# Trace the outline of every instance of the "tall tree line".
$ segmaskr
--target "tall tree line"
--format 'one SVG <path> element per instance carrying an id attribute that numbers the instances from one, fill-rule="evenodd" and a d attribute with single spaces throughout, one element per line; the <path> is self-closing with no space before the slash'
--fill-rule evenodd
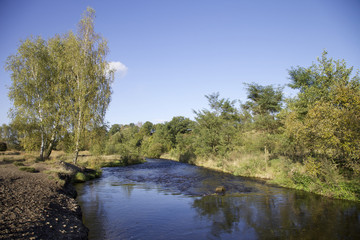
<path id="1" fill-rule="evenodd" d="M 175 117 L 169 122 L 154 125 L 149 122 L 145 123 L 148 134 L 140 127 L 133 125 L 124 126 L 114 125 L 108 133 L 109 140 L 106 145 L 104 153 L 111 154 L 120 152 L 116 149 L 131 149 L 141 155 L 149 157 L 158 157 L 165 153 L 169 153 L 184 161 L 192 161 L 197 158 L 214 158 L 219 160 L 219 165 L 234 152 L 246 153 L 255 152 L 265 154 L 267 160 L 271 157 L 283 156 L 295 162 L 299 162 L 313 166 L 314 174 L 321 174 L 319 166 L 331 165 L 348 173 L 360 174 L 360 81 L 359 74 L 354 72 L 352 67 L 348 67 L 344 60 L 332 60 L 325 50 L 319 60 L 309 67 L 296 67 L 289 70 L 290 87 L 299 91 L 295 97 L 286 99 L 283 95 L 283 87 L 263 86 L 254 83 L 246 84 L 247 96 L 247 101 L 243 103 L 220 97 L 219 92 L 204 96 L 208 99 L 209 109 L 194 111 L 195 121 L 182 117 Z M 266 161 L 265 168 L 270 163 Z M 127 134 L 131 130 L 134 134 Z"/>

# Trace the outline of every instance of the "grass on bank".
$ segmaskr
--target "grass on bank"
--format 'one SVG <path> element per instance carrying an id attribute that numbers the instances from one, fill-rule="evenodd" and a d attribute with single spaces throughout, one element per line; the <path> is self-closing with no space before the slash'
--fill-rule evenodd
<path id="1" fill-rule="evenodd" d="M 102 172 L 101 167 L 113 167 L 124 166 L 143 162 L 143 159 L 126 159 L 118 155 L 104 156 L 93 156 L 87 151 L 80 152 L 77 164 L 73 169 L 67 169 L 59 162 L 63 162 L 71 164 L 73 163 L 73 155 L 60 151 L 53 151 L 50 159 L 43 161 L 39 161 L 37 152 L 28 153 L 7 151 L 2 153 L 0 156 L 0 164 L 12 164 L 18 167 L 20 171 L 35 172 L 39 172 L 47 174 L 49 179 L 56 181 L 58 184 L 63 185 L 68 181 L 70 176 L 72 182 L 85 182 L 85 181 L 100 177 Z"/>
<path id="2" fill-rule="evenodd" d="M 37 170 L 33 167 L 29 167 L 23 166 L 25 167 L 19 167 L 19 170 L 32 173 L 37 172 Z"/>
<path id="3" fill-rule="evenodd" d="M 259 152 L 255 153 L 247 153 L 233 152 L 223 158 L 208 157 L 206 158 L 192 158 L 191 163 L 195 165 L 224 172 L 230 173 L 239 176 L 260 178 L 266 180 L 268 184 L 273 184 L 284 187 L 306 191 L 332 198 L 356 201 L 360 201 L 360 176 L 354 176 L 350 179 L 346 178 L 340 171 L 336 164 L 329 161 L 323 161 L 320 163 L 311 158 L 306 159 L 303 163 L 297 162 L 295 163 L 284 157 L 280 157 L 272 159 L 267 155 Z M 170 153 L 162 155 L 162 158 L 166 158 L 179 161 L 180 157 L 178 154 Z"/>
<path id="4" fill-rule="evenodd" d="M 86 181 L 97 178 L 101 176 L 102 172 L 101 168 L 106 167 L 117 167 L 130 165 L 135 164 L 141 163 L 144 161 L 141 159 L 129 159 L 123 158 L 119 155 L 112 155 L 104 156 L 106 155 L 95 156 L 91 155 L 91 153 L 87 151 L 81 151 L 79 155 L 77 162 L 78 166 L 83 169 L 89 169 L 84 172 L 77 172 L 73 177 L 73 182 L 77 183 Z M 73 162 L 73 155 L 62 152 L 56 151 L 52 155 L 52 159 L 55 159 L 57 161 L 63 161 L 72 164 Z"/>

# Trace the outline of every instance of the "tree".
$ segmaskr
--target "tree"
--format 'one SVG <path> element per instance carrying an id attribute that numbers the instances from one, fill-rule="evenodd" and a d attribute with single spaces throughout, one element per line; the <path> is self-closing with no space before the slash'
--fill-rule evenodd
<path id="1" fill-rule="evenodd" d="M 179 117 L 173 117 L 171 121 L 170 122 L 166 122 L 164 126 L 164 131 L 168 132 L 166 134 L 171 142 L 172 143 L 172 147 L 175 147 L 177 143 L 176 140 L 177 135 L 180 134 L 184 134 L 189 131 L 191 130 L 192 122 L 191 120 L 182 116 L 177 116 Z"/>
<path id="2" fill-rule="evenodd" d="M 71 33 L 67 35 L 66 44 L 66 59 L 68 64 L 69 82 L 71 89 L 70 95 L 72 103 L 69 108 L 71 129 L 73 130 L 75 150 L 73 161 L 76 164 L 80 147 L 81 137 L 86 128 L 92 128 L 102 126 L 107 108 L 110 102 L 111 92 L 111 84 L 113 80 L 113 75 L 109 69 L 108 63 L 105 59 L 108 52 L 107 43 L 101 36 L 95 33 L 94 29 L 95 11 L 88 7 L 79 23 L 79 27 L 77 36 Z"/>
<path id="3" fill-rule="evenodd" d="M 305 147 L 306 151 L 301 154 L 311 155 L 321 161 L 325 159 L 330 159 L 343 166 L 353 169 L 359 169 L 360 139 L 360 79 L 358 73 L 352 76 L 353 67 L 348 68 L 344 60 L 335 61 L 331 58 L 327 58 L 327 52 L 324 51 L 321 59 L 317 58 L 319 63 L 306 68 L 299 67 L 290 71 L 292 82 L 290 86 L 300 91 L 297 97 L 293 99 L 289 107 L 289 113 L 286 119 L 285 129 L 287 134 L 296 143 Z M 296 128 L 290 126 L 297 126 Z"/>
<path id="4" fill-rule="evenodd" d="M 326 102 L 331 101 L 335 89 L 341 85 L 355 84 L 359 79 L 358 75 L 354 76 L 351 81 L 350 78 L 354 67 L 347 68 L 345 60 L 334 61 L 332 58 L 327 58 L 328 52 L 324 51 L 321 58 L 317 58 L 318 63 L 313 63 L 310 67 L 306 68 L 302 67 L 292 68 L 289 72 L 291 82 L 289 86 L 294 89 L 298 89 L 300 91 L 297 97 L 291 102 L 290 107 L 299 114 L 299 117 L 304 117 L 310 108 L 320 100 Z"/>
<path id="5" fill-rule="evenodd" d="M 219 99 L 220 95 L 218 92 L 217 93 L 213 93 L 209 95 L 205 95 L 205 96 L 208 100 L 210 108 L 211 108 L 216 116 L 220 116 L 227 120 L 238 120 L 238 112 L 235 106 L 236 101 L 235 100 L 231 101 L 228 99 L 223 98 Z"/>
<path id="6" fill-rule="evenodd" d="M 265 86 L 257 85 L 259 84 L 247 84 L 248 100 L 242 107 L 245 113 L 250 113 L 252 117 L 253 121 L 254 128 L 263 132 L 272 133 L 278 128 L 278 122 L 275 118 L 275 114 L 277 114 L 281 109 L 283 98 L 282 89 L 281 87 L 275 88 L 271 85 Z"/>
<path id="7" fill-rule="evenodd" d="M 247 90 L 248 94 L 247 97 L 249 100 L 243 105 L 245 109 L 249 109 L 255 115 L 272 115 L 279 112 L 281 109 L 283 97 L 282 92 L 282 88 L 275 88 L 271 85 L 263 86 L 253 83 L 254 84 L 247 84 Z"/>
<path id="8" fill-rule="evenodd" d="M 22 144 L 26 150 L 32 150 L 40 147 L 40 159 L 48 158 L 58 139 L 63 136 L 74 144 L 74 163 L 76 163 L 81 144 L 81 137 L 93 129 L 101 129 L 104 124 L 104 117 L 110 101 L 111 89 L 111 84 L 113 80 L 113 72 L 105 58 L 108 52 L 107 43 L 104 39 L 94 32 L 95 10 L 88 8 L 80 22 L 77 36 L 71 32 L 62 37 L 56 36 L 46 41 L 40 37 L 34 38 L 29 38 L 22 42 L 16 54 L 9 57 L 5 68 L 11 72 L 12 84 L 9 92 L 9 96 L 14 106 L 10 114 L 13 120 L 12 124 L 19 132 Z"/>
<path id="9" fill-rule="evenodd" d="M 110 129 L 108 133 L 109 135 L 110 136 L 111 136 L 120 131 L 121 129 L 121 125 L 117 124 L 113 124 Z"/>
<path id="10" fill-rule="evenodd" d="M 9 93 L 9 97 L 13 102 L 13 108 L 10 115 L 13 120 L 13 124 L 23 136 L 24 141 L 29 143 L 34 142 L 34 138 L 40 138 L 40 159 L 44 159 L 44 153 L 46 148 L 49 144 L 49 139 L 54 130 L 56 109 L 56 92 L 52 91 L 57 83 L 57 79 L 54 75 L 56 71 L 52 62 L 47 42 L 40 37 L 35 38 L 29 38 L 22 42 L 16 54 L 9 57 L 6 65 L 6 69 L 12 72 L 11 76 L 12 82 Z M 30 149 L 29 145 L 25 145 L 25 149 Z"/>
<path id="11" fill-rule="evenodd" d="M 208 100 L 211 110 L 206 110 L 194 111 L 196 122 L 194 129 L 196 137 L 195 144 L 197 145 L 196 150 L 197 154 L 202 155 L 223 155 L 232 150 L 236 143 L 235 139 L 239 133 L 240 120 L 238 112 L 235 106 L 235 101 L 231 101 L 228 99 L 219 98 L 219 93 L 213 93 L 213 94 L 205 96 Z"/>
<path id="12" fill-rule="evenodd" d="M 1 126 L 0 127 L 0 141 L 7 143 L 9 149 L 20 149 L 20 145 L 18 132 L 16 131 L 12 125 L 8 125 L 4 124 Z"/>

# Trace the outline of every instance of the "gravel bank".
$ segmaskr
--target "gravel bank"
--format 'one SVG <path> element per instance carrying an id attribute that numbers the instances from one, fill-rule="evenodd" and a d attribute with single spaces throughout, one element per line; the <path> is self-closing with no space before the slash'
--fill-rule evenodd
<path id="1" fill-rule="evenodd" d="M 88 229 L 83 225 L 82 221 L 81 210 L 75 199 L 76 192 L 70 183 L 61 187 L 54 181 L 49 179 L 48 175 L 41 173 L 30 173 L 18 170 L 18 168 L 12 164 L 0 164 L 0 239 L 87 239 Z"/>

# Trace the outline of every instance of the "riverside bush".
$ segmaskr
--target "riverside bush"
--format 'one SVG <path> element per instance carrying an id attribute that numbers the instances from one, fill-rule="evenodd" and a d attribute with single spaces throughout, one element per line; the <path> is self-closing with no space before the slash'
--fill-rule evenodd
<path id="1" fill-rule="evenodd" d="M 85 182 L 87 179 L 85 174 L 81 172 L 77 172 L 73 179 L 73 182 L 78 183 Z"/>
<path id="2" fill-rule="evenodd" d="M 160 143 L 156 143 L 152 144 L 149 148 L 149 149 L 147 153 L 147 157 L 152 158 L 159 158 L 163 152 L 163 145 Z"/>
<path id="3" fill-rule="evenodd" d="M 7 144 L 4 142 L 0 142 L 0 151 L 4 151 L 3 152 L 7 150 Z"/>

